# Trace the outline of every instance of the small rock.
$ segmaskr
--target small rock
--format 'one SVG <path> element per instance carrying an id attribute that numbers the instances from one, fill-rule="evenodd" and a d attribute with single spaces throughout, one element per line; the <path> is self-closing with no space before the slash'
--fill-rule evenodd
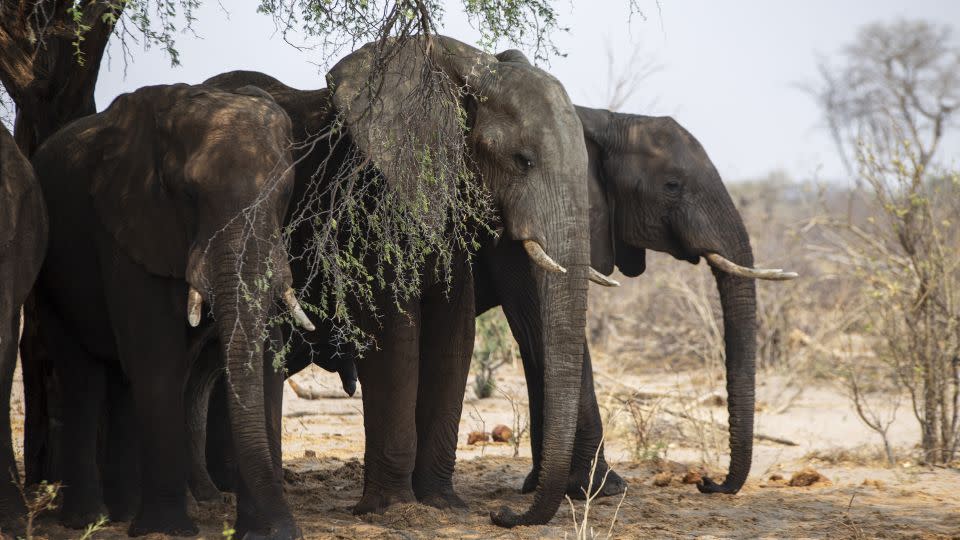
<path id="1" fill-rule="evenodd" d="M 702 474 L 698 471 L 690 469 L 682 478 L 682 483 L 687 484 L 699 484 L 702 480 Z"/>
<path id="2" fill-rule="evenodd" d="M 877 489 L 883 489 L 885 485 L 881 480 L 871 479 L 867 478 L 862 483 L 863 486 L 871 486 Z"/>
<path id="3" fill-rule="evenodd" d="M 792 487 L 804 487 L 822 483 L 830 483 L 829 480 L 817 471 L 811 468 L 807 468 L 793 474 L 788 484 Z"/>
<path id="4" fill-rule="evenodd" d="M 671 484 L 672 478 L 672 474 L 668 472 L 663 472 L 654 476 L 653 481 L 653 485 L 659 487 L 665 487 Z"/>
<path id="5" fill-rule="evenodd" d="M 467 445 L 473 445 L 479 442 L 485 442 L 489 441 L 489 433 L 476 431 L 468 434 Z"/>
<path id="6" fill-rule="evenodd" d="M 773 474 L 772 473 L 768 480 L 772 482 L 780 482 L 784 481 L 784 477 L 780 474 L 776 473 Z"/>
<path id="7" fill-rule="evenodd" d="M 719 407 L 723 407 L 727 405 L 727 401 L 725 397 L 721 395 L 717 394 L 712 395 L 707 397 L 702 401 L 703 405 L 708 406 Z"/>
<path id="8" fill-rule="evenodd" d="M 305 450 L 304 453 L 304 457 L 307 458 L 316 458 L 317 456 L 316 452 L 313 450 Z"/>
<path id="9" fill-rule="evenodd" d="M 509 442 L 512 438 L 513 434 L 511 429 L 504 425 L 498 425 L 493 428 L 491 433 L 493 442 Z"/>

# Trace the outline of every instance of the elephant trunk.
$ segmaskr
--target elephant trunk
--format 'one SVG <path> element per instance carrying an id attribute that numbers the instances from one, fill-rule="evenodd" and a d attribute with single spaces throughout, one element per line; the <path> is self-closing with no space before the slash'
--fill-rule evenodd
<path id="1" fill-rule="evenodd" d="M 293 519 L 283 495 L 279 456 L 272 451 L 267 432 L 264 391 L 264 350 L 267 320 L 277 294 L 277 286 L 262 286 L 270 250 L 264 243 L 248 239 L 242 230 L 228 230 L 223 233 L 226 238 L 214 249 L 213 260 L 216 273 L 210 282 L 222 356 L 225 360 L 226 392 L 238 473 L 238 504 L 253 504 L 254 513 L 270 520 L 292 523 Z M 242 501 L 248 497 L 250 502 Z"/>
<path id="2" fill-rule="evenodd" d="M 518 515 L 504 507 L 492 516 L 494 523 L 504 526 L 544 524 L 550 521 L 558 509 L 566 492 L 576 433 L 583 359 L 589 262 L 589 249 L 587 237 L 586 212 L 574 207 L 570 201 L 585 200 L 585 194 L 543 193 L 541 198 L 547 211 L 542 220 L 547 236 L 543 249 L 566 269 L 565 273 L 548 271 L 533 260 L 531 266 L 540 299 L 543 343 L 544 421 L 541 469 L 533 503 L 525 513 Z M 570 182 L 575 185 L 583 182 Z"/>
<path id="3" fill-rule="evenodd" d="M 756 301 L 755 280 L 748 278 L 736 276 L 714 267 L 714 273 L 723 311 L 724 325 L 726 384 L 728 396 L 730 462 L 728 474 L 722 484 L 718 484 L 705 477 L 697 489 L 704 493 L 737 493 L 743 485 L 751 469 L 755 405 Z M 745 229 L 737 215 L 738 240 L 726 252 L 735 263 L 748 268 L 753 267 L 753 255 Z"/>

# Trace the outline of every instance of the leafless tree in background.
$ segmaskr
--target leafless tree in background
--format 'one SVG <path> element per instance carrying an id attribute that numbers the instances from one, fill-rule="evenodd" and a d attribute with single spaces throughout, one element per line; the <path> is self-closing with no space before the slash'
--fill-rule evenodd
<path id="1" fill-rule="evenodd" d="M 606 46 L 607 66 L 606 108 L 612 111 L 620 111 L 640 89 L 643 82 L 661 70 L 662 66 L 640 46 L 633 47 L 629 57 L 623 66 L 618 66 L 615 52 L 609 42 Z M 649 110 L 625 111 L 640 114 L 648 114 L 656 102 L 656 98 L 648 98 L 649 102 L 644 104 L 644 108 Z"/>
<path id="2" fill-rule="evenodd" d="M 960 443 L 960 288 L 960 230 L 955 222 L 960 206 L 960 176 L 941 167 L 955 156 L 941 156 L 945 137 L 954 127 L 960 100 L 960 49 L 953 43 L 951 28 L 922 21 L 902 20 L 887 24 L 877 23 L 866 26 L 842 52 L 838 66 L 820 62 L 821 85 L 813 92 L 843 155 L 855 167 L 856 177 L 869 199 L 874 214 L 865 221 L 824 218 L 826 233 L 834 250 L 833 257 L 864 284 L 862 295 L 870 307 L 864 312 L 871 332 L 879 338 L 875 354 L 890 368 L 888 372 L 911 397 L 914 413 L 921 425 L 924 460 L 933 463 L 950 462 L 956 454 Z"/>

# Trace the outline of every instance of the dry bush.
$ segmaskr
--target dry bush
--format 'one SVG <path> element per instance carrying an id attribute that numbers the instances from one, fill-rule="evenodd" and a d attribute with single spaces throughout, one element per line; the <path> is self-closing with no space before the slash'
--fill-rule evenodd
<path id="1" fill-rule="evenodd" d="M 615 524 L 621 507 L 626 497 L 627 491 L 626 486 L 614 513 L 605 535 L 601 537 L 590 523 L 590 512 L 592 503 L 601 492 L 610 472 L 608 468 L 596 490 L 592 492 L 582 489 L 585 495 L 581 517 L 578 520 L 576 507 L 569 496 L 565 496 L 571 510 L 574 531 L 576 540 L 595 540 L 601 538 L 608 540 L 612 537 Z M 592 459 L 589 477 L 587 485 L 592 486 L 595 478 L 600 449 L 603 445 L 602 439 Z"/>
<path id="2" fill-rule="evenodd" d="M 521 443 L 524 437 L 528 435 L 529 427 L 529 409 L 527 401 L 519 397 L 513 392 L 507 392 L 500 390 L 503 397 L 508 400 L 512 411 L 512 432 L 509 441 L 513 450 L 513 458 L 519 457 Z"/>
<path id="3" fill-rule="evenodd" d="M 498 369 L 507 364 L 515 365 L 519 355 L 519 350 L 501 308 L 496 308 L 485 313 L 476 319 L 475 341 L 472 360 L 472 369 L 474 373 L 474 392 L 477 398 L 483 399 L 492 396 L 496 386 L 495 374 Z"/>
<path id="4" fill-rule="evenodd" d="M 667 445 L 658 430 L 659 415 L 663 398 L 659 396 L 646 396 L 635 392 L 627 395 L 618 396 L 618 402 L 629 418 L 630 422 L 630 428 L 629 433 L 632 440 L 632 452 L 634 460 L 649 460 L 665 458 Z"/>
<path id="5" fill-rule="evenodd" d="M 939 165 L 954 158 L 940 155 L 948 131 L 955 127 L 955 115 L 960 105 L 960 48 L 953 41 L 950 27 L 919 21 L 900 20 L 889 24 L 876 23 L 863 27 L 855 40 L 843 50 L 839 66 L 821 62 L 822 83 L 812 91 L 852 172 L 871 212 L 865 223 L 854 216 L 822 218 L 822 224 L 832 257 L 839 268 L 863 282 L 860 296 L 869 332 L 877 337 L 874 347 L 878 367 L 885 368 L 892 385 L 907 391 L 922 433 L 921 444 L 926 462 L 950 463 L 960 447 L 960 229 L 955 221 L 960 209 L 960 175 Z M 863 411 L 863 393 L 855 377 L 850 378 L 853 401 L 862 419 L 879 433 L 881 427 Z"/>

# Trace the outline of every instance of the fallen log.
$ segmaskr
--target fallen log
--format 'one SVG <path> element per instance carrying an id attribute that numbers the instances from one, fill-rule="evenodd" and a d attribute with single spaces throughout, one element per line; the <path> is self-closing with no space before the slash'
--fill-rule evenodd
<path id="1" fill-rule="evenodd" d="M 708 426 L 721 431 L 727 431 L 728 427 L 719 423 L 700 419 L 685 413 L 666 409 L 662 409 L 665 413 Z M 754 439 L 770 442 L 787 446 L 799 446 L 798 442 L 787 439 L 754 432 Z"/>
<path id="2" fill-rule="evenodd" d="M 298 398 L 309 400 L 315 400 L 325 398 L 321 393 L 309 388 L 305 388 L 296 383 L 292 378 L 286 380 Z"/>

